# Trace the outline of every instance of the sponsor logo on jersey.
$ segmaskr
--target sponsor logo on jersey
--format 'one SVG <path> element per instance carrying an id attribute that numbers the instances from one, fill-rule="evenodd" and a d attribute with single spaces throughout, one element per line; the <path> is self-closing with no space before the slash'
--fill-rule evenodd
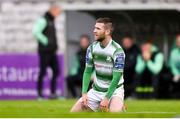
<path id="1" fill-rule="evenodd" d="M 95 62 L 95 67 L 98 68 L 103 68 L 108 69 L 112 69 L 112 67 L 111 66 L 107 66 L 96 63 Z"/>

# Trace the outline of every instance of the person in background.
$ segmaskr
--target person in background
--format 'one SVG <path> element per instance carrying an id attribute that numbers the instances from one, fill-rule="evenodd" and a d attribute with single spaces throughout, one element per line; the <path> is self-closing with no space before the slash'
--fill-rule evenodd
<path id="1" fill-rule="evenodd" d="M 57 41 L 55 25 L 55 18 L 60 14 L 61 10 L 59 6 L 55 5 L 54 5 L 50 7 L 50 9 L 39 19 L 38 19 L 34 26 L 33 30 L 33 34 L 36 39 L 37 39 L 38 43 L 39 64 L 40 70 L 38 78 L 37 85 L 38 94 L 39 98 L 43 98 L 44 97 L 42 93 L 43 83 L 43 79 L 46 74 L 46 70 L 49 66 L 52 70 L 53 74 L 51 81 L 51 93 L 50 98 L 57 98 L 56 91 L 56 80 L 58 76 L 59 72 L 58 61 L 57 57 L 56 52 L 58 48 Z"/>
<path id="2" fill-rule="evenodd" d="M 136 88 L 135 90 L 138 98 L 155 98 L 157 97 L 158 83 L 158 77 L 163 67 L 164 62 L 164 58 L 162 53 L 158 50 L 158 48 L 153 45 L 152 42 L 148 41 L 144 43 L 143 43 L 141 47 L 141 53 L 137 58 L 137 63 L 135 69 L 136 73 Z"/>
<path id="3" fill-rule="evenodd" d="M 140 50 L 136 44 L 135 43 L 134 39 L 130 36 L 125 36 L 122 40 L 122 45 L 126 55 L 125 62 L 124 73 L 125 93 L 125 98 L 131 97 L 133 96 L 134 88 L 134 81 L 135 69 L 136 61 L 137 57 L 140 52 Z"/>
<path id="4" fill-rule="evenodd" d="M 180 35 L 179 33 L 176 37 L 176 46 L 171 50 L 170 57 L 170 62 L 169 60 L 170 64 L 170 68 L 173 75 L 172 86 L 173 90 L 172 88 L 172 97 L 175 98 L 180 98 Z"/>
<path id="5" fill-rule="evenodd" d="M 83 74 L 85 67 L 85 63 L 86 51 L 90 43 L 90 39 L 88 35 L 82 35 L 80 38 L 80 47 L 77 53 L 76 52 L 76 56 L 74 60 L 73 66 L 71 67 L 70 74 L 67 78 L 67 86 L 69 90 L 73 97 L 73 98 L 77 98 L 78 97 L 78 93 L 76 91 L 76 87 L 81 87 L 82 82 Z"/>

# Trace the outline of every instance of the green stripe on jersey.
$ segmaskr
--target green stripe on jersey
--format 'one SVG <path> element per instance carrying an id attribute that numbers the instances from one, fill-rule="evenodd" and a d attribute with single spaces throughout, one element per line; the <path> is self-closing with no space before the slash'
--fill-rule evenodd
<path id="1" fill-rule="evenodd" d="M 105 54 L 95 53 L 93 53 L 93 60 L 95 61 L 99 61 L 108 63 L 112 63 L 113 60 L 112 57 Z"/>
<path id="2" fill-rule="evenodd" d="M 97 77 L 101 77 L 102 80 L 102 78 L 112 80 L 112 74 L 103 73 L 96 70 L 96 75 Z"/>
<path id="3" fill-rule="evenodd" d="M 93 89 L 100 92 L 107 92 L 108 90 L 108 88 L 104 88 L 100 87 L 96 84 L 94 82 L 93 87 Z M 124 84 L 120 84 L 118 85 L 117 85 L 116 89 L 122 86 Z"/>
<path id="4" fill-rule="evenodd" d="M 98 75 L 96 72 L 96 75 L 97 79 L 105 81 L 111 81 L 113 79 L 111 78 L 105 78 L 104 74 L 102 78 L 102 75 Z"/>

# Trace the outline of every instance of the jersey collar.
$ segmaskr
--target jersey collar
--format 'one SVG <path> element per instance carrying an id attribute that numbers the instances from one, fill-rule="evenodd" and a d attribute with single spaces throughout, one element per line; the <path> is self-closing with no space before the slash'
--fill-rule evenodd
<path id="1" fill-rule="evenodd" d="M 107 45 L 108 46 L 104 47 L 103 44 L 102 46 L 100 42 L 100 47 L 103 49 L 107 48 L 106 47 L 110 47 L 109 46 L 112 42 L 112 38 Z"/>

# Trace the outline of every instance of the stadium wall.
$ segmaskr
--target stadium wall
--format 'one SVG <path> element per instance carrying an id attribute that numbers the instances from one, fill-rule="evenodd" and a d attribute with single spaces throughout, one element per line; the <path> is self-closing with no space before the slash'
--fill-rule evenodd
<path id="1" fill-rule="evenodd" d="M 51 1 L 43 1 L 35 2 L 18 0 L 16 1 L 6 0 L 8 1 L 0 1 L 0 60 L 0 99 L 35 99 L 37 96 L 36 86 L 38 71 L 39 73 L 39 68 L 37 50 L 37 43 L 36 39 L 32 36 L 32 29 L 34 24 L 36 20 L 44 14 L 48 9 L 51 4 Z M 65 30 L 65 13 L 63 12 L 56 20 L 56 24 L 58 43 L 59 47 L 58 51 L 58 55 L 60 63 L 59 66 L 61 70 L 61 75 L 57 78 L 59 79 L 57 84 L 58 88 L 57 93 L 60 96 L 64 96 L 64 53 L 66 49 Z M 51 70 L 48 70 L 48 73 L 44 81 L 44 90 L 43 92 L 45 96 L 49 96 L 50 90 L 49 85 L 50 83 L 48 79 L 51 77 Z"/>

